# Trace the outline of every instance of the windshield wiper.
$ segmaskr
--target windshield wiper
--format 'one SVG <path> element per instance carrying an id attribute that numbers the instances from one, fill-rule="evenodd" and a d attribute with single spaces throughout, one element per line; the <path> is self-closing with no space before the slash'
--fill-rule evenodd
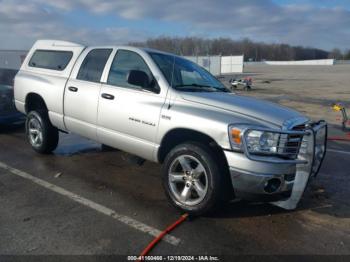
<path id="1" fill-rule="evenodd" d="M 201 85 L 194 83 L 192 84 L 188 84 L 178 85 L 174 86 L 174 88 L 187 87 L 203 87 L 214 88 L 214 87 L 207 85 Z"/>
<path id="2" fill-rule="evenodd" d="M 183 87 L 189 87 L 185 89 L 188 90 L 200 92 L 206 92 L 210 90 L 213 92 L 219 92 L 217 91 L 224 92 L 228 92 L 228 90 L 223 88 L 210 86 L 208 85 L 201 85 L 195 83 L 191 84 L 187 84 L 179 85 L 174 86 L 175 89 L 179 88 L 179 89 Z M 195 89 L 192 87 L 198 87 L 198 90 L 197 88 Z"/>
<path id="3" fill-rule="evenodd" d="M 206 85 L 201 85 L 194 83 L 193 84 L 189 84 L 177 85 L 173 87 L 176 89 L 181 89 L 183 88 L 188 91 L 190 90 L 196 92 L 210 92 L 208 91 L 214 92 L 218 89 L 212 86 Z"/>

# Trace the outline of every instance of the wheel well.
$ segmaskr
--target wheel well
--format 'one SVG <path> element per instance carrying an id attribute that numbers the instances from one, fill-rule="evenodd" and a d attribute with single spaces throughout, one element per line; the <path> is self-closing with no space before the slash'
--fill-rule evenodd
<path id="1" fill-rule="evenodd" d="M 167 133 L 162 140 L 160 148 L 158 152 L 158 162 L 163 163 L 168 153 L 176 146 L 182 143 L 187 142 L 196 142 L 208 146 L 212 149 L 213 155 L 221 169 L 224 178 L 223 181 L 223 195 L 224 199 L 234 199 L 234 190 L 232 184 L 231 178 L 229 174 L 229 169 L 226 157 L 222 148 L 218 145 L 214 139 L 207 135 L 200 132 L 189 129 L 180 129 L 182 128 L 172 130 Z"/>
<path id="2" fill-rule="evenodd" d="M 46 110 L 47 112 L 47 107 L 42 97 L 39 95 L 35 93 L 29 93 L 26 98 L 25 105 L 25 109 L 27 114 L 28 113 L 31 111 L 40 109 L 42 110 Z"/>
<path id="3" fill-rule="evenodd" d="M 216 156 L 224 156 L 223 152 L 220 146 L 216 142 L 216 141 L 209 136 L 200 132 L 189 129 L 184 129 L 180 128 L 176 129 L 170 131 L 163 137 L 160 148 L 158 152 L 158 161 L 162 164 L 167 154 L 176 146 L 182 143 L 187 142 L 195 142 L 210 146 L 215 152 L 220 154 Z"/>

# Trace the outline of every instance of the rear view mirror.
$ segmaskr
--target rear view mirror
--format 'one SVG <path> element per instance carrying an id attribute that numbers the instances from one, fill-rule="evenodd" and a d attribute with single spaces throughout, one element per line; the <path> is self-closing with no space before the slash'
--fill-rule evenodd
<path id="1" fill-rule="evenodd" d="M 128 74 L 127 75 L 127 82 L 132 85 L 138 86 L 143 88 L 148 89 L 150 88 L 150 82 L 151 82 L 148 76 L 144 71 L 136 70 L 130 70 Z"/>

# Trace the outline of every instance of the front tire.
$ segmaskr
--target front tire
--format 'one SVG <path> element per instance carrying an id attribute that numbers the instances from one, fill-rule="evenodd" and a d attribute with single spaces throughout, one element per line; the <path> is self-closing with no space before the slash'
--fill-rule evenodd
<path id="1" fill-rule="evenodd" d="M 163 175 L 163 186 L 167 196 L 171 203 L 177 208 L 192 215 L 200 215 L 213 210 L 219 203 L 222 190 L 222 185 L 224 172 L 220 173 L 218 162 L 215 158 L 212 150 L 207 146 L 197 143 L 185 143 L 177 146 L 169 152 L 164 162 L 162 171 Z"/>
<path id="2" fill-rule="evenodd" d="M 46 111 L 42 110 L 32 111 L 28 113 L 26 121 L 26 135 L 29 142 L 34 150 L 39 153 L 44 154 L 48 154 L 55 150 L 58 144 L 59 138 L 58 130 L 51 124 Z"/>

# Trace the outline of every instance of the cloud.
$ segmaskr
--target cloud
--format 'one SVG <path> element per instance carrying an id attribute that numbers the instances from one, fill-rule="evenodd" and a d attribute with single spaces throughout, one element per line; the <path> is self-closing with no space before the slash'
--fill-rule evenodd
<path id="1" fill-rule="evenodd" d="M 69 4 L 69 1 L 65 2 L 59 2 L 44 4 L 44 1 L 27 1 L 13 0 L 15 1 L 0 0 L 0 49 L 29 49 L 37 39 L 53 39 L 74 41 L 91 45 L 98 44 L 122 44 L 128 41 L 140 41 L 146 37 L 142 32 L 131 30 L 124 26 L 107 26 L 103 28 L 94 28 L 77 26 L 73 26 L 65 21 L 65 12 L 72 11 L 75 6 Z"/>
<path id="2" fill-rule="evenodd" d="M 176 26 L 181 24 L 182 35 L 198 35 L 210 37 L 223 36 L 248 37 L 254 40 L 272 42 L 284 42 L 296 45 L 304 45 L 330 49 L 334 47 L 347 48 L 350 41 L 350 11 L 341 7 L 320 7 L 313 5 L 311 1 L 300 4 L 279 5 L 270 0 L 263 1 L 259 0 L 221 0 L 217 1 L 207 0 L 177 0 L 150 0 L 146 1 L 132 0 L 125 1 L 107 0 L 64 0 L 56 1 L 48 0 L 14 1 L 0 0 L 0 34 L 2 39 L 7 29 L 16 34 L 18 39 L 26 39 L 30 42 L 37 37 L 50 38 L 55 37 L 60 39 L 81 40 L 90 44 L 109 42 L 118 43 L 139 40 L 160 34 L 173 34 L 172 30 L 159 32 L 159 27 L 149 28 L 146 32 L 134 27 L 128 27 L 128 23 L 141 23 L 145 20 L 150 20 L 160 24 L 165 23 Z M 123 26 L 119 26 L 117 22 L 112 22 L 105 28 L 91 28 L 87 26 L 69 24 L 65 19 L 65 15 L 71 12 L 83 12 L 95 19 L 101 19 L 105 16 L 116 17 L 115 21 L 123 21 Z M 5 41 L 0 45 L 9 44 L 17 37 L 12 34 L 11 40 Z"/>

